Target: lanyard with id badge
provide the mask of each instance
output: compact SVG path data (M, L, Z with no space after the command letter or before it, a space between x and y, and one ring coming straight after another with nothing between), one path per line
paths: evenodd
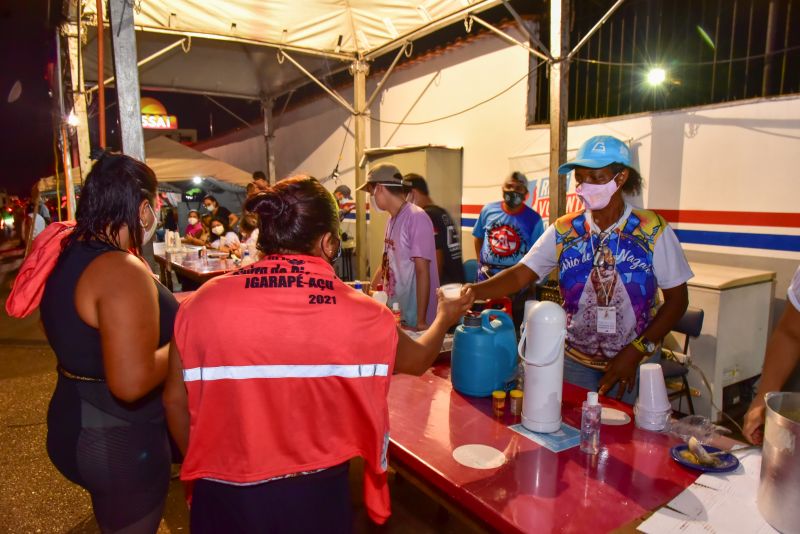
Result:
M618 254L621 236L618 236L616 251L612 257L608 245L611 235L617 225L606 231L599 234L598 238L599 242L597 250L595 250L593 235L589 238L592 249L593 263L592 270L597 277L604 299L605 306L600 306L599 297L598 293L597 319L596 328L597 333L604 334L612 334L616 333L616 307L609 305L610 303L616 276L616 258ZM605 283L601 272L601 268L608 269L609 263L614 274L609 285Z

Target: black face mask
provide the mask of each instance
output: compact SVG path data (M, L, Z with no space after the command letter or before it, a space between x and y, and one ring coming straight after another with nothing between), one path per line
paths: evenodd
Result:
M342 253L342 247L341 238L337 241L339 241L336 254L332 258L327 255L324 250L324 247L321 247L321 251L323 256L325 257L326 261L332 265L341 257Z
M505 191L503 194L504 203L505 202L509 208L514 209L520 206L524 201L524 194L514 191Z

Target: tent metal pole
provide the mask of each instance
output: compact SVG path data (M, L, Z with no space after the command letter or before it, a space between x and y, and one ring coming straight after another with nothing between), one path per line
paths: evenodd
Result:
M355 115L357 113L354 109L346 100L333 90L329 88L325 85L317 78L283 50L278 50L279 58L283 57L287 59L299 69L303 73L320 87L327 93L337 102L350 112L350 113Z
M145 155L141 116L139 80L138 75L136 41L133 20L133 11L131 2L124 0L109 0L109 18L111 25L111 34L114 53L114 68L117 82L116 86L123 153L140 160L145 161Z
M75 220L76 203L72 163L71 158L71 153L70 142L66 124L63 120L60 129L63 162L65 173L65 189L67 205L67 220Z
M534 34L529 31L525 22L512 6L508 0L502 0L504 5L518 24L519 28L528 40L533 42L537 46L548 56L548 59L552 59L548 49L544 45Z
M62 51L62 38L60 29L56 29L56 69L58 96L59 115L57 124L62 153L62 164L64 169L65 193L67 206L67 220L73 220L76 206L72 173L71 157L69 150L69 140L66 133L65 120L65 105L64 100L65 96L61 57ZM61 199L59 195L58 202L59 215L61 215Z
M100 148L106 148L106 132L105 95L103 78L104 74L104 25L102 20L103 14L103 0L96 0L97 22L97 52L98 86L98 122L99 142Z
M84 86L83 66L79 56L81 52L79 39L76 25L69 24L67 28L67 39L70 73L70 80L73 98L73 112L79 123L74 127L77 138L78 159L82 180L88 174L91 165L87 107Z
M326 52L309 48L299 47L284 43L279 43L260 41L252 39L240 38L230 36L197 32L176 30L167 28L147 27L139 25L134 28L143 33L152 33L181 36L189 38L207 39L217 41L232 42L249 45L279 49L319 57L334 59L341 61L352 61L355 55L351 53L340 53Z
M366 168L360 164L365 156L366 130L367 125L366 86L366 80L368 72L368 64L364 61L354 61L352 67L354 82L354 104L356 112L354 118L354 125L355 163L354 167L355 177L355 185L357 189L366 182ZM367 236L366 215L366 192L356 190L356 235L357 279L366 280L369 270L369 252Z
M144 162L145 158L145 151L141 116L140 91L137 60L136 37L134 27L133 4L130 0L108 0L108 9L114 58L114 69L117 81L116 87L123 153ZM146 261L155 269L153 246L151 241L143 246L141 252Z
M503 39L510 43L521 47L533 55L545 61L549 61L552 59L538 50L532 48L527 44L519 41L513 37L480 18L471 14L472 21L473 20L494 33Z
M274 137L274 119L273 115L274 103L274 99L263 98L261 102L263 115L266 164L266 172L269 185L274 185L278 179L276 175L275 160Z
M391 64L384 74L382 78L365 104L365 109L369 109L375 99L380 93L384 85L402 56L411 45L411 43L406 43L399 51Z
M153 60L158 58L177 47L182 45L186 42L188 38L184 38L169 45L137 62L137 68L148 63ZM103 80L103 84L112 84L115 80L115 76L112 76ZM98 90L101 84L99 84L87 89L87 94ZM98 30L103 25L98 25Z
M556 54L555 59L550 65L549 106L550 136L549 191L550 198L548 219L551 224L560 216L566 213L566 176L558 174L558 167L566 161L567 143L568 96L569 66L567 54L568 46L569 0L551 0L550 27L550 54Z
M601 18L592 28L578 43L569 53L566 57L568 61L573 58L583 46L621 5L626 0L618 0Z
M480 12L500 4L502 0L479 0L470 5L469 4L456 12L437 20L431 22L426 25L399 36L395 39L383 45L368 51L364 55L364 59L370 61L400 46L402 42L411 41L430 34L439 29L463 19L472 13Z
M216 100L209 94L204 94L205 98L214 104L247 127L254 127L254 125L247 121L243 118L221 103Z

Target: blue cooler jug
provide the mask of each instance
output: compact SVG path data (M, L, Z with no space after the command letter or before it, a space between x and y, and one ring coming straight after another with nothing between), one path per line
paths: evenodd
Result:
M479 317L465 316L462 322L456 329L454 336L451 357L451 380L455 390L464 394L477 397L489 397L494 390L505 390L508 383L514 379L517 368L517 343L514 324L511 318L504 312L492 309L485 309ZM495 316L495 320L490 320L490 316Z

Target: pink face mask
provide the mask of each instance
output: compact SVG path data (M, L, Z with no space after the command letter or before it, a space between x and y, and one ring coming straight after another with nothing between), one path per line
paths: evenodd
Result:
M576 193L581 199L586 207L590 210L600 210L606 207L609 203L612 197L619 187L617 185L615 181L616 175L608 183L600 185L585 183L579 184L576 188Z

